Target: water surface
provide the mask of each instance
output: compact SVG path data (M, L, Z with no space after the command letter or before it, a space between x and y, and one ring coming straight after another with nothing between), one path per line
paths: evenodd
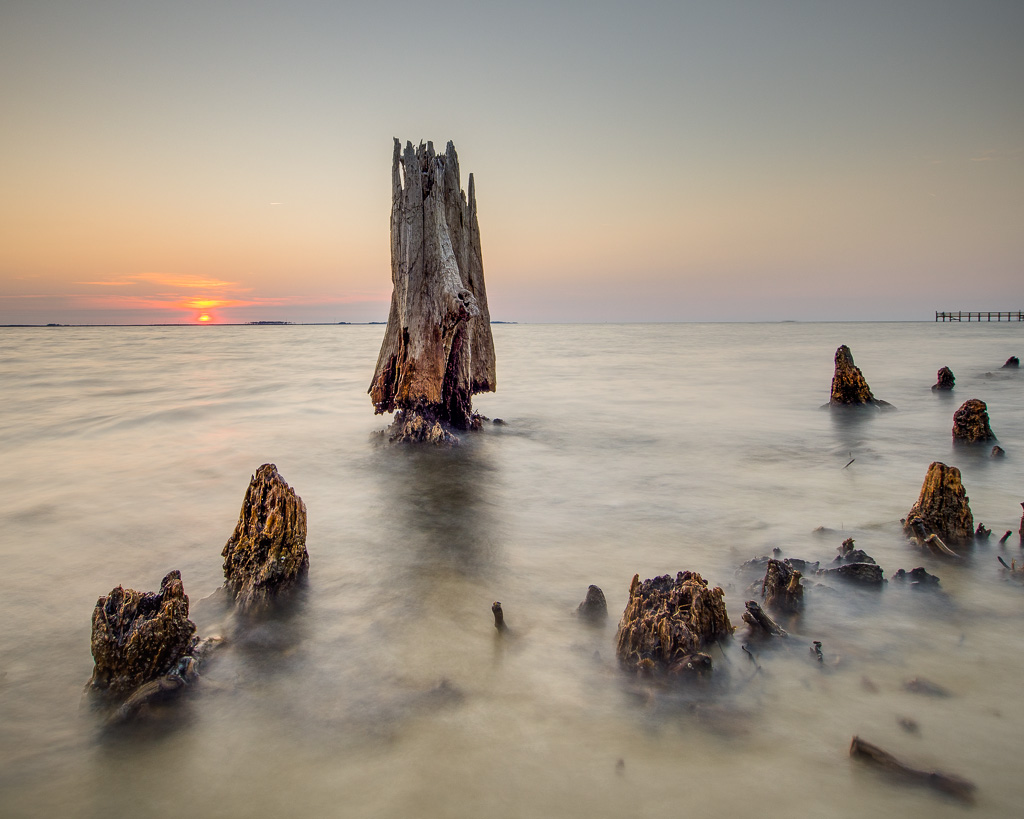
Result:
M0 329L0 431L6 478L0 517L0 802L4 816L336 815L367 816L657 816L679 812L729 816L961 816L965 807L924 789L903 787L849 761L848 744L855 733L922 767L945 768L979 783L975 815L1014 815L1024 794L1019 775L1024 717L1024 587L1006 581L995 557L1021 557L1017 531L1024 492L1024 376L998 367L1024 350L1024 326L923 324L495 325L499 392L476 398L479 411L501 419L453 451L389 450L373 443L383 424L366 395L383 326ZM230 637L194 693L132 730L106 731L79 701L92 667L89 620L97 597L118 585L153 591L170 569L180 569L200 632ZM667 690L626 678L614 662L614 632L631 580L691 569L724 588L737 637L712 653L716 668L711 685ZM222 581L220 550L233 529L250 475L272 461L308 505L309 586L289 607L243 629L213 596ZM887 574L920 566L941 577L942 593L927 594L892 583L874 592L810 578L807 610L774 646L751 642L740 618L753 576L739 564L772 551L827 563L846 536L875 557ZM933 459L960 467L975 516L995 532L958 566L915 551L899 528ZM847 343L877 396L896 405L896 412L834 413L819 408L828 398L833 352ZM952 413L973 396L985 400L1006 459L951 446ZM586 628L572 614L592 582L605 590L612 616L604 628ZM901 687L911 677L927 677L949 690L949 698L923 697ZM929 390L941 365L957 374L952 397ZM513 637L498 639L489 610L500 599ZM811 640L823 641L824 668L810 658ZM917 721L918 734L901 730L899 717Z

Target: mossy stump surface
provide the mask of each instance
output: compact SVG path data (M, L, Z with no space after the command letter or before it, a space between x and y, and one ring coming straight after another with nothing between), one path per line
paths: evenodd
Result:
M995 436L991 429L986 403L978 399L968 399L955 412L953 418L952 436L955 442L970 443L980 443L995 440Z
M711 660L703 651L711 643L734 632L726 610L722 588L709 588L707 582L697 572L681 571L674 579L666 575L642 581L635 575L630 586L629 599L621 620L616 637L617 654L622 665L628 669L638 671L657 668L674 675L711 668Z
M293 585L307 572L309 561L305 543L307 528L306 508L302 500L280 475L275 464L264 464L256 471L247 489L236 527L222 552L226 586L242 610L249 610L266 605L277 592Z
M195 624L189 619L189 602L184 590L179 570L175 570L164 576L159 592L142 592L117 586L109 594L98 599L92 617L91 649L95 664L89 688L115 699L125 699L141 686L169 674L194 648L197 641Z
M973 516L969 504L969 499L962 484L960 470L940 462L933 462L929 467L918 499L909 511L905 524L905 530L908 536L919 537L922 528L928 534L935 534L948 544L963 544L971 541L975 532Z

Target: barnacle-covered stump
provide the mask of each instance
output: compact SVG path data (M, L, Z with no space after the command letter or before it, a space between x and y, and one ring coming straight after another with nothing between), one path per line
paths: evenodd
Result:
M937 371L937 383L931 387L932 391L945 391L952 390L955 385L955 376L949 367L944 366Z
M888 403L875 398L859 368L855 366L854 360L850 349L845 345L840 345L835 354L835 366L829 404L834 407L839 406L847 406L870 405L878 407L889 407Z
M992 432L985 402L978 399L969 399L954 413L952 435L954 442L976 443L994 440L996 436Z
M184 592L180 572L175 570L164 576L159 592L141 592L117 586L108 595L98 598L92 617L91 649L95 664L89 687L95 692L105 695L112 701L123 701L142 686L171 674L184 673L191 654L197 643L196 626L189 618L189 601Z
M666 575L642 581L635 575L630 586L629 599L621 620L616 637L617 654L622 665L630 670L661 669L671 674L683 674L710 669L712 660L703 650L712 642L731 634L733 630L727 613L722 588L708 588L707 582L696 572L682 571L673 579Z
M781 560L769 559L762 587L762 597L768 607L781 612L796 612L800 610L803 604L804 589L801 583L802 573L795 570Z
M906 534L922 542L933 533L943 541L950 544L970 542L974 535L974 520L962 482L960 470L940 462L933 462L929 467L917 502L911 508L904 524Z
M449 429L464 430L480 427L480 419L472 410L471 395L496 390L495 359L484 281L480 236L473 174L469 175L468 194L462 193L457 153L450 141L443 155L435 155L432 142L415 148L407 142L404 152L395 138L392 173L391 256L393 291L388 322L369 392L376 413L396 412L388 437L393 442L459 443Z
M306 508L302 500L279 474L275 464L263 464L256 472L248 486L235 529L222 551L226 586L242 610L251 610L267 603L275 593L292 585L307 572L309 561L305 543L307 528Z

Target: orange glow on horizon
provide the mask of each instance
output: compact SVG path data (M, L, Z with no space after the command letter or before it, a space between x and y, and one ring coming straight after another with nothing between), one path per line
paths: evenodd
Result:
M203 314L198 317L198 321L201 322L210 322L211 320L211 316L207 314Z

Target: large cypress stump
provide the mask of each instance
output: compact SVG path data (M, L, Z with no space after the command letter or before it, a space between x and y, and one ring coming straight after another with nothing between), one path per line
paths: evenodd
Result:
M369 393L377 413L396 412L389 434L391 441L457 442L448 429L464 430L479 427L479 418L473 414L471 399L475 393L495 391L495 360L484 281L474 179L470 173L467 194L462 193L458 160L454 145L449 141L444 154L436 156L431 142L414 149L410 141L402 152L398 138L394 140L392 176L391 251L393 291L387 327Z

